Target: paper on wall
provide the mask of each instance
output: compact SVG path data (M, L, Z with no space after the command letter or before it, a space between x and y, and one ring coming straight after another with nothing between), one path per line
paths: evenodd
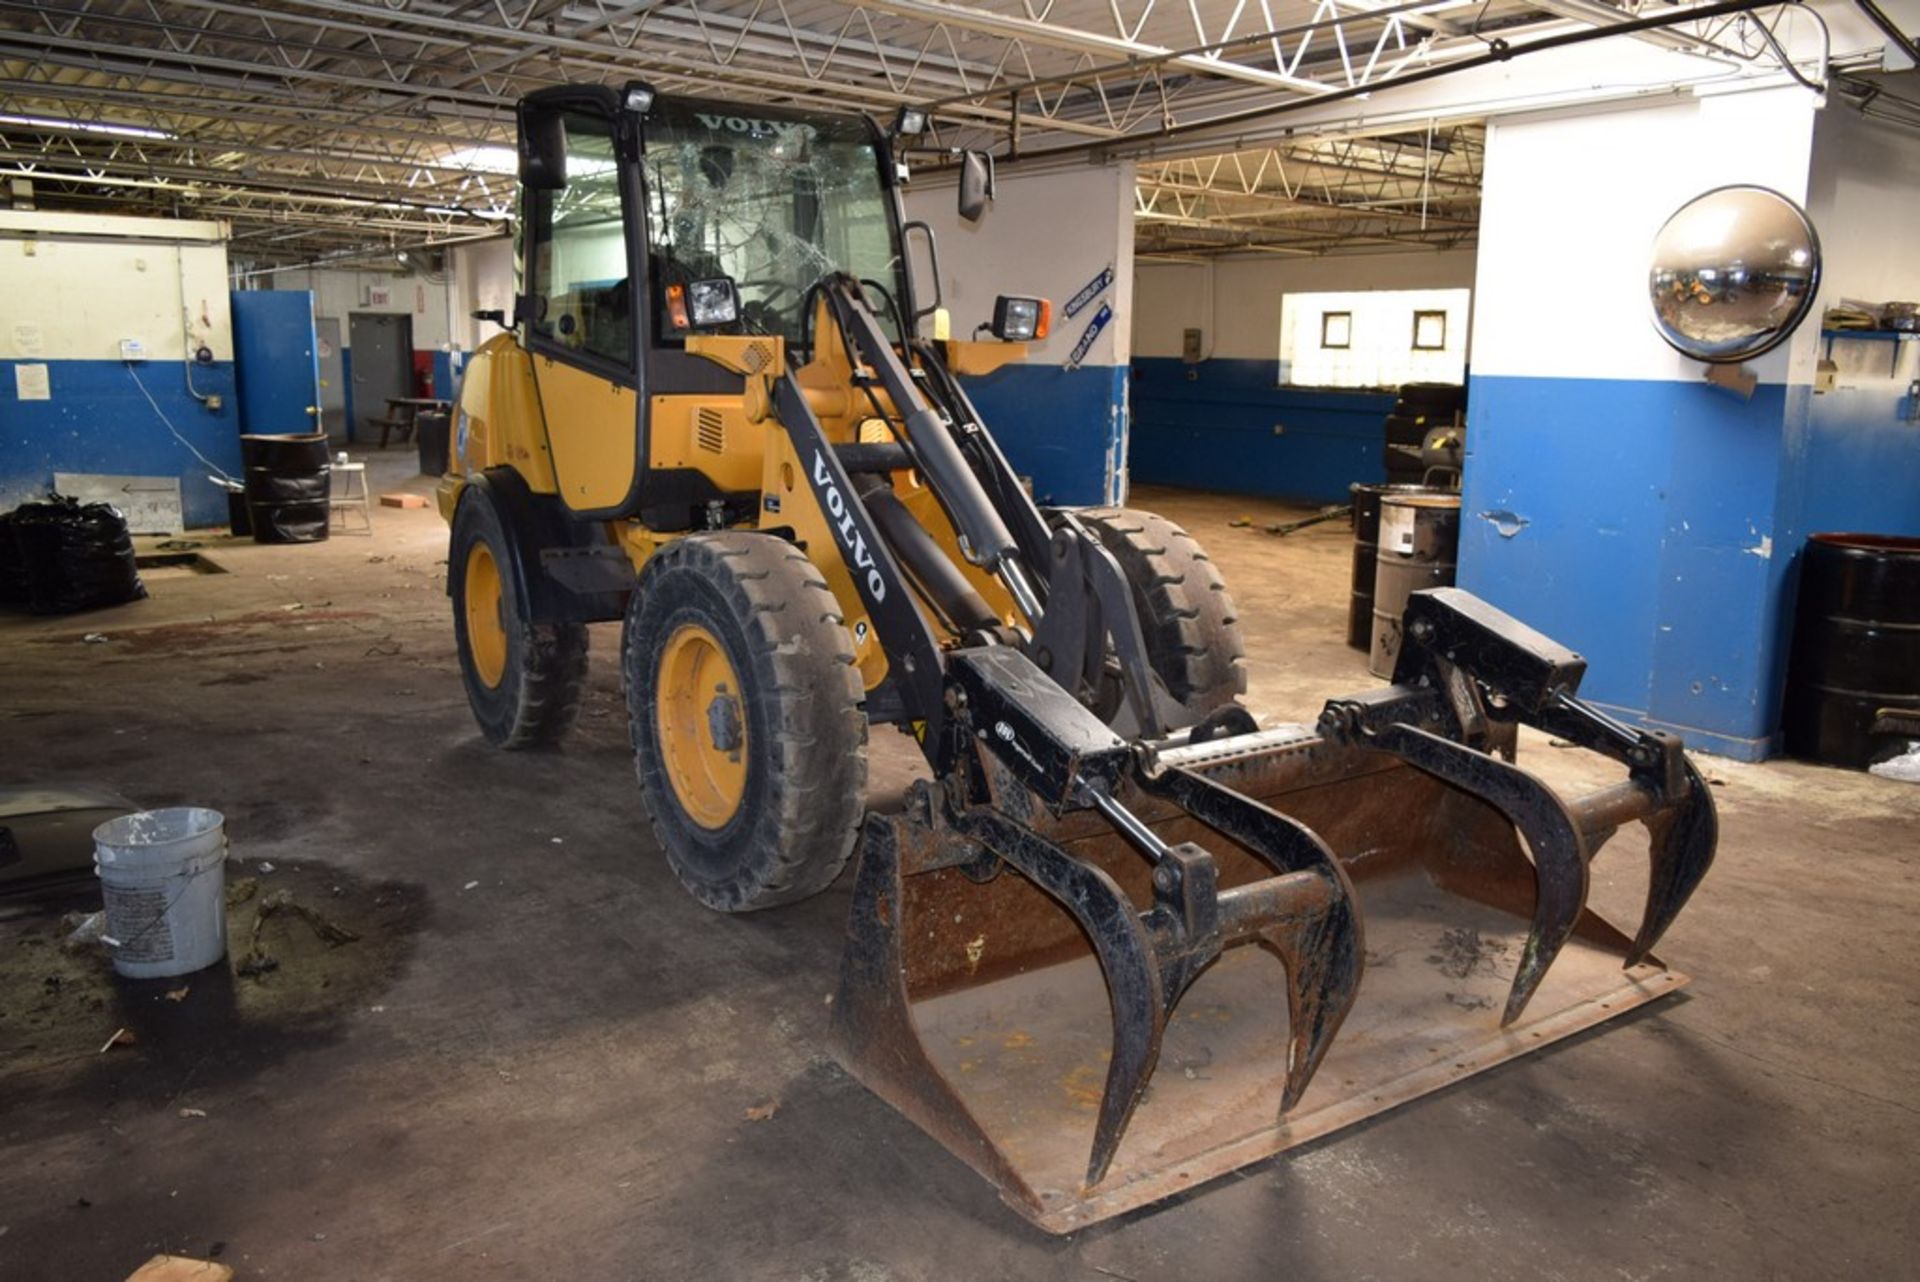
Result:
M46 401L51 399L49 373L49 368L45 363L15 364L16 398L21 401Z
M17 323L13 330L13 345L16 357L32 357L41 355L44 350L44 334L41 325L29 323Z

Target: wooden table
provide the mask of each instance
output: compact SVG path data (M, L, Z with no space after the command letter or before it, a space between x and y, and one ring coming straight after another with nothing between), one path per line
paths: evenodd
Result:
M416 418L421 411L450 412L451 400L437 398L402 397L387 397L388 415L377 421L381 427L380 448L384 449L388 444L391 433L398 430L403 441L411 441L414 436Z

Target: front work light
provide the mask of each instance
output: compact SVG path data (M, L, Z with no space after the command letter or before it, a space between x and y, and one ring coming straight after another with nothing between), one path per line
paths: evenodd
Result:
M636 115L643 116L648 113L656 97L656 91L651 85L637 81L628 83L624 93L624 104L627 110Z
M1049 332L1051 317L1051 302L1042 298L1001 295L997 298L990 330L995 337L1004 341L1026 342L1044 339Z
M738 298L733 281L726 277L693 281L687 288L687 301L692 328L705 328L728 325L737 321L739 313Z
M925 132L928 123L927 112L920 108L902 106L897 116L894 131L897 135L916 136Z

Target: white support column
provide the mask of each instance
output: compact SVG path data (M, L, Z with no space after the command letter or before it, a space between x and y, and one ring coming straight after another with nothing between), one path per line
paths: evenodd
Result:
M1699 747L1748 758L1768 755L1777 715L1786 557L1777 542L1781 485L1794 464L1786 442L1806 411L1819 318L1810 318L1791 342L1750 364L1761 384L1750 400L1706 384L1702 366L1668 348L1651 327L1648 293L1649 247L1661 224L1684 202L1718 185L1758 184L1805 203L1816 111L1813 94L1793 88L1680 98L1659 106L1502 119L1490 125L1474 309L1468 447L1460 557L1461 583L1588 657L1587 694L1627 716L1677 728Z
M967 382L967 389L1016 469L1033 480L1035 495L1043 504L1082 505L1122 502L1126 491L1127 393L1132 320L1134 171L1128 163L1041 174L1002 173L994 208L976 225L958 219L953 185L930 185L909 191L907 217L927 221L938 237L944 304L951 314L953 337L966 338L991 318L997 295L1039 295L1053 303L1052 330L1046 339L1031 345L1028 361ZM1066 310L1082 294L1088 295L1070 317Z

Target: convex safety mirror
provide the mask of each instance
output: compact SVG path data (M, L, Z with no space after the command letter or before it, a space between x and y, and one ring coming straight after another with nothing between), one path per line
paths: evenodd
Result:
M1686 203L1668 219L1654 240L1649 281L1654 324L1664 340L1687 357L1715 364L1731 364L1757 357L1783 342L1805 318L1813 305L1822 266L1816 229L1799 205L1779 193L1760 186L1735 185L1711 190Z

